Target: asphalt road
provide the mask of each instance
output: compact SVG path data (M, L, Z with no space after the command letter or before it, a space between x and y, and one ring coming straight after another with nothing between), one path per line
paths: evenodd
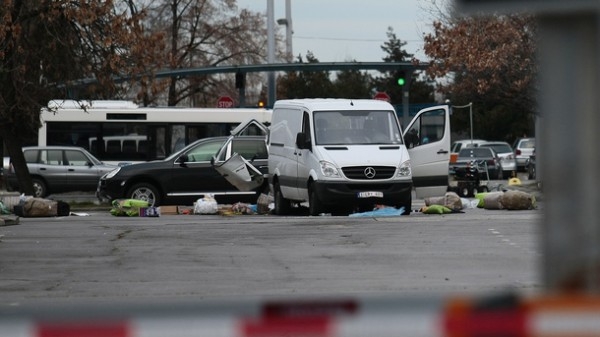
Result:
M251 297L321 296L346 294L379 295L486 293L511 289L525 293L540 291L539 265L541 253L538 246L540 209L524 211L465 209L464 213L441 215L414 213L409 216L372 218L249 215L241 216L195 215L165 215L155 218L113 217L106 211L90 211L87 215L51 218L21 218L20 225L0 227L0 308L47 303L106 302L115 303L145 300L233 299Z

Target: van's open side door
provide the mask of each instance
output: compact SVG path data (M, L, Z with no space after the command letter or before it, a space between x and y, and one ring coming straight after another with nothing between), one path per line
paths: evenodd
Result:
M413 182L417 198L422 198L434 196L442 196L447 192L449 175L448 174L450 154L450 109L448 105L441 105L420 110L404 131L404 137L411 161Z

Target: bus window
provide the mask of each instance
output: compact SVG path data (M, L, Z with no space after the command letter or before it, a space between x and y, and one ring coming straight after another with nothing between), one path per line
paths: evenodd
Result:
M178 151L182 149L186 145L185 134L185 125L180 124L176 124L171 126L171 149L170 153L173 153Z

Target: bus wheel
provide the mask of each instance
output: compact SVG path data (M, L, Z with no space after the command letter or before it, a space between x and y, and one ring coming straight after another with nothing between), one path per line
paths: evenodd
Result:
M42 180L38 178L32 178L33 187L34 193L34 197L41 198L45 197L47 194L47 189L46 185L43 180Z
M147 201L149 206L160 206L160 196L157 189L154 185L147 183L138 183L131 188L127 194L130 199L133 199Z

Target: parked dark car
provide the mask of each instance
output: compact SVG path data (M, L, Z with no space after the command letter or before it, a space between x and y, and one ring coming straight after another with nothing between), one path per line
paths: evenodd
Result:
M456 175L464 174L464 172L468 167L476 166L480 175L480 180L491 180L502 179L502 169L499 156L491 147L478 147L476 148L464 148L459 151L457 161L451 165L451 171Z
M240 136L238 137L216 137L200 139L163 160L128 165L118 168L102 177L98 184L97 194L98 198L111 200L118 199L136 199L148 201L151 206L158 206L173 203L185 205L191 205L197 200L208 194L213 194L218 203L228 203L242 202L255 203L258 196L259 189L252 191L240 191L215 170L212 161L217 152L223 153L220 160L226 160L236 153L253 163L256 168L267 173L267 163L268 155L264 136Z
M498 155L500 159L500 165L502 169L502 176L499 178L506 179L510 178L516 174L517 169L517 165L515 156L513 150L509 144L505 142L501 141L491 141L489 142L482 143L478 146L483 147L489 147L493 149Z
M116 165L104 164L83 148L66 146L47 146L43 147L24 147L23 152L33 184L35 197L45 197L52 193L78 191L86 192L95 190L101 176L115 169ZM5 176L8 190L13 191L20 190L14 167L10 163Z

